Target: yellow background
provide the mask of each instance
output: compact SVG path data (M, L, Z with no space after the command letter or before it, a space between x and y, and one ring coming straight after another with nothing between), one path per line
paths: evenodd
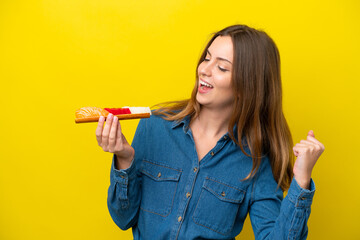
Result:
M284 102L284 111L292 131L294 142L305 138L308 130L313 129L317 138L324 143L326 150L312 173L317 187L309 223L309 239L360 239L359 143L360 17L360 1L318 1L267 1L143 0L0 0L0 135L0 239L131 239L131 231L122 232L112 221L107 210L106 202L111 155L97 146L95 135L96 124L74 124L75 109L85 106L112 107L131 106L151 106L159 102L189 98L194 82L196 62L211 33L231 24L240 23L265 30L276 42L281 53ZM136 128L137 120L122 122L125 135L131 141ZM248 221L238 239L253 239L251 227Z

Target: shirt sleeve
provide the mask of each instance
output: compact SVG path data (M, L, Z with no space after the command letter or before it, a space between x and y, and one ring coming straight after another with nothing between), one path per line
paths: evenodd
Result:
M139 209L141 198L141 178L139 175L139 170L141 162L143 158L146 140L146 124L144 120L140 120L131 146L135 149L135 155L130 167L126 169L118 170L115 167L116 156L114 154L110 174L110 185L108 191L108 197L107 201L109 212L114 222L123 230L129 229L137 223Z
M253 185L252 198L249 213L254 233L256 239L266 240L275 239L281 240L283 239L300 240L306 239L308 233L307 222L309 218L311 210L311 206L315 190L315 184L311 178L310 189L304 189L300 187L294 178L293 178L286 197L283 200L283 192L277 184L273 177L268 159L261 170L259 168L259 174Z

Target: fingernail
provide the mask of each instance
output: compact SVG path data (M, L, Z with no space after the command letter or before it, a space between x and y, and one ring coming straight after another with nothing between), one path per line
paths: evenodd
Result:
M119 120L118 119L115 115L114 120L115 121Z

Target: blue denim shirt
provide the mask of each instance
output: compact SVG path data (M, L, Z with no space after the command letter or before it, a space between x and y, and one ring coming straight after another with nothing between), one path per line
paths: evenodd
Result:
M125 170L115 170L113 161L111 172L111 181L108 193L108 206L110 214L116 224L123 230L132 227L134 239L166 240L181 239L233 239L241 232L245 218L249 214L254 233L256 239L306 239L308 218L315 188L311 179L310 190L302 189L293 179L287 195L283 200L283 191L277 187L268 158L264 157L257 174L252 179L242 180L250 173L252 166L252 159L244 154L238 146L229 138L228 133L219 139L215 147L199 161L189 123L189 117L180 122L166 121L156 115L150 118L141 120L136 131L132 144L135 150L135 156L131 166Z

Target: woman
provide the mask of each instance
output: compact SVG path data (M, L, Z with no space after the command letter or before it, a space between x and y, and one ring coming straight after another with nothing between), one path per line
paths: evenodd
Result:
M305 239L307 235L307 223L315 187L311 177L312 169L325 147L314 137L314 132L309 131L307 138L293 147L291 135L282 111L282 97L279 54L276 46L270 37L265 33L243 25L234 25L217 32L206 46L197 66L196 83L190 99L163 106L156 110L150 119L140 121L131 147L122 134L120 124L117 118L110 115L104 127L104 118L100 118L96 133L97 141L104 151L114 153L108 197L108 207L114 222L122 229L133 228L134 239L234 239L241 231L245 217L249 214L256 239ZM283 199L283 190L288 190L287 196ZM297 158L293 167L294 154Z

